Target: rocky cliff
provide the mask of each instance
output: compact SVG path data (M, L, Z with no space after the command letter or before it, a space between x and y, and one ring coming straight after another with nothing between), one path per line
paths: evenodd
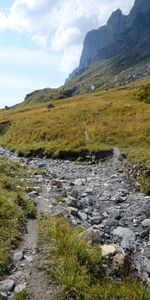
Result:
M123 15L121 10L119 9L112 13L106 25L103 26L96 30L93 30L87 33L85 39L82 53L79 66L71 75L69 79L73 78L84 70L90 65L94 64L98 61L103 63L108 60L118 56L125 55L131 55L133 58L133 62L139 60L140 60L150 54L150 0L135 0L135 3L128 16Z

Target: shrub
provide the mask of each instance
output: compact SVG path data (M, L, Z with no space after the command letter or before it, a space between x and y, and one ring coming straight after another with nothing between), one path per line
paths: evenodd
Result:
M144 102L150 104L150 83L147 84L140 89L137 94L139 100Z

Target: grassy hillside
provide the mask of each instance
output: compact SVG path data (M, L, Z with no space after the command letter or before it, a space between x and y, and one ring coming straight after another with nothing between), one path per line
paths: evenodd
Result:
M77 71L75 78L66 83L65 85L55 89L47 88L40 90L35 91L27 95L26 96L24 102L22 102L21 106L40 103L44 103L48 102L52 100L56 100L68 98L78 94L82 95L86 93L91 93L91 86L95 86L93 87L96 88L96 91L105 90L112 88L126 85L131 82L150 76L150 71L149 67L150 57L147 57L140 61L136 62L135 58L135 54L130 55L121 57L113 60L109 60L103 64L98 62L94 65L90 66L84 71Z
M75 151L79 151L83 149L93 150L110 149L114 146L117 146L128 154L131 160L137 162L150 160L150 123L149 119L150 111L150 105L138 100L138 96L136 95L141 87L140 85L113 90L100 92L90 95L77 96L71 99L54 102L55 108L48 110L46 105L27 106L23 108L6 111L2 110L0 113L0 144L25 155L31 154L35 151L41 151L45 155L59 157L62 152Z

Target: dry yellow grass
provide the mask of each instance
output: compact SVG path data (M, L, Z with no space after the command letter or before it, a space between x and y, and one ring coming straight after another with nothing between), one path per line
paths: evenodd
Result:
M122 151L126 152L131 160L137 162L146 161L150 160L150 122L149 118L150 112L150 105L139 101L135 96L140 84L124 88L80 96L77 96L71 99L52 102L56 105L54 109L48 110L46 104L26 107L23 108L0 112L0 122L8 120L12 122L5 132L0 135L0 144L9 148L17 151L26 155L36 150L42 149L43 153L49 155L59 156L61 151L78 151L82 149L96 150L109 149L117 145Z

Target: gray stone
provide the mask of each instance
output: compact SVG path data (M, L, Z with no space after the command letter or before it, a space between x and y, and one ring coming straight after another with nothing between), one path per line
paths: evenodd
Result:
M86 213L82 212L78 212L78 215L81 220L86 221L87 219L88 218Z
M117 227L117 228L113 230L113 235L115 235L122 238L121 247L125 249L129 249L132 248L133 245L135 241L135 233L128 228L122 227Z
M96 204L97 198L93 195L90 196L86 199L88 199L88 203L90 206L94 206Z
M77 190L73 190L70 195L72 197L76 199L78 198L79 192Z
M146 258L145 257L144 264L144 271L148 273L149 275L150 273L150 259Z
M145 227L150 227L150 219L145 219L144 221L143 219L142 226Z
M14 263L15 262L19 261L23 259L23 252L21 251L17 251L19 252L15 252L13 258Z
M32 255L24 255L25 260L30 263L34 260L33 259Z
M94 216L90 218L90 221L92 225L96 224L100 224L102 220L102 217L100 216Z
M78 217L78 209L74 208L75 207L70 207L70 212L72 216L77 217Z
M10 276L10 280L11 279L15 282L23 278L24 276L24 272L22 271L16 271Z
M93 189L91 188L86 188L85 191L87 194L92 194L93 193Z
M15 282L14 281L10 279L7 279L0 282L0 291L7 293L13 291L15 287Z
M0 292L0 300L7 300L8 298L6 293Z
M130 260L128 256L125 252L122 252L118 253L114 256L113 261L113 269L114 273L122 277L122 275L124 276L128 276L129 274L131 263L131 258Z
M94 227L95 226L91 227L81 233L80 232L80 237L86 240L91 241L91 243L101 243L102 238L101 237L101 233L99 229L95 229Z
M75 185L80 186L84 185L84 183L82 179L76 179L74 182Z

